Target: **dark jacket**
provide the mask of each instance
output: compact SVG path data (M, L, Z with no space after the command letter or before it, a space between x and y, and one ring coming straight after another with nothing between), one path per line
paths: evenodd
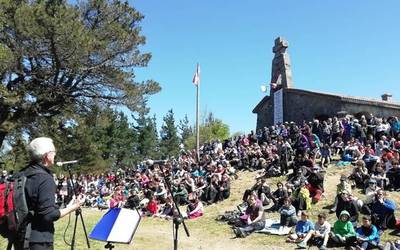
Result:
M336 211L337 218L339 218L342 211L347 211L350 215L350 221L352 221L353 222L358 220L359 212L357 207L354 203L353 201L344 201L341 199L339 199Z
M308 183L313 187L319 189L319 190L324 191L323 186L324 177L319 173L311 173L308 178Z
M51 172L49 169L39 164L32 164L22 170L27 173L31 171L35 171L35 174L27 178L25 189L26 198L29 210L34 211L34 214L31 225L32 229L30 240L30 242L34 242L39 243L48 242L50 243L54 241L54 222L60 218L60 212L55 203L55 199L56 185Z

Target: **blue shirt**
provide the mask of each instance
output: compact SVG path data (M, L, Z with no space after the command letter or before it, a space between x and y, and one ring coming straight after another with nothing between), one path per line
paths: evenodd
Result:
M367 238L365 239L368 241L372 241L379 242L380 240L380 236L376 227L377 226L371 225L371 227L369 228L361 227L356 230L357 237Z
M314 230L314 224L310 221L309 220L305 221L300 220L296 225L296 234L307 234L310 230Z

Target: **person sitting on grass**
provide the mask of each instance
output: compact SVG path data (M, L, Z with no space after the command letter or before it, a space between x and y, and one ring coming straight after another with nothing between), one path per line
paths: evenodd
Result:
M297 222L295 229L295 233L288 236L287 242L296 243L303 241L306 236L310 231L315 229L314 226L314 224L308 219L309 217L307 212L306 211L302 211L301 214L301 220Z
M241 217L242 221L240 226L238 227L233 227L233 230L236 236L244 238L253 232L257 230L261 230L265 227L265 223L263 206L261 201L257 199L257 195L255 194L251 194L248 199L248 206L245 212L244 216Z
M312 203L317 203L321 198L321 196L324 191L323 185L324 181L324 177L319 172L320 168L316 165L310 170L312 170L310 175L309 175L307 179L308 183L306 186L310 193L310 197L312 198Z
M292 196L292 203L295 208L296 208L296 212L303 210L307 210L311 209L311 200L309 191L306 187L306 182L305 180L301 180L297 189L293 191Z
M149 201L147 205L144 210L145 210L145 214L149 216L155 216L158 212L159 208L158 203L154 195L152 194L150 194L149 198L148 196Z
M189 196L189 204L187 207L187 217L190 219L194 219L199 217L203 215L203 205L196 194L191 194L193 195Z
M338 200L338 203L336 211L336 215L338 219L340 219L342 212L345 211L349 214L349 218L350 222L352 222L354 226L356 226L359 214L358 206L356 204L350 197L349 193L345 190L343 190L341 195L341 199Z
M348 178L345 176L347 175L342 174L340 178L340 182L337 186L336 194L337 194L335 198L335 202L333 206L330 210L331 213L333 213L336 211L337 207L337 205L340 199L341 199L341 195L342 191L346 190L349 194L352 192L351 185L348 181Z
M272 197L271 197L274 203L273 207L269 210L273 211L276 211L283 206L283 205L285 198L289 196L287 191L284 187L282 182L278 182L277 185L277 190L276 190L272 193Z
M356 231L357 243L357 247L364 250L376 248L380 248L379 244L380 240L380 236L376 227L376 226L372 225L371 217L367 215L364 215L362 219L362 226L357 229Z
M337 247L354 247L356 239L356 233L355 233L353 225L350 220L350 213L345 210L343 210L340 215L338 220L334 223L333 232L330 233L330 238L329 242L332 246Z
M356 163L355 167L353 169L352 173L349 177L349 179L353 181L353 186L358 188L365 189L367 181L369 180L370 176L369 170L368 170L364 161L360 160L359 159Z
M283 206L278 210L280 214L280 225L282 228L287 227L291 227L297 224L297 221L296 210L293 205L292 207L291 200L288 196L284 199Z
M388 170L387 174L386 174L389 180L389 190L392 191L397 190L395 191L400 191L400 167L399 162L397 159L393 159L391 163L392 167L392 168Z
M391 229L395 229L396 227L396 219L394 213L396 208L396 204L391 200L385 198L386 193L382 190L381 189L376 192L376 193L374 201L369 206L373 224L377 226L378 230L384 230L389 228Z
M307 246L308 241L311 245L315 245L318 246L320 250L325 250L326 248L329 237L329 232L330 234L331 227L330 223L326 220L326 214L321 212L318 216L318 220L315 225L315 229L310 231L306 236L303 241L300 242L297 246L302 249L307 247Z
M333 155L342 155L344 146L345 146L343 141L341 137L337 137L337 140L336 140L332 143L331 147L334 151L333 150Z
M377 183L375 179L369 179L368 184L368 186L365 191L366 199L365 204L370 204L374 202L376 195L377 191L382 189L381 188L377 186Z

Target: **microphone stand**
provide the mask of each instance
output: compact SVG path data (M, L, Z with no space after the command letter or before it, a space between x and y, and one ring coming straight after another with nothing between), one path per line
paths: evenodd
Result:
M75 211L75 217L74 228L71 243L71 250L75 250L75 246L76 232L78 217L80 217L82 225L84 230L87 246L87 248L90 248L90 245L88 237L86 228L82 214L81 208L80 208L76 210ZM75 198L78 198L77 192L76 191L74 182L72 177L71 167L68 165L66 165L66 168L69 174L72 187Z
M186 233L187 237L190 237L190 234L179 208L179 203L178 205L175 198L174 198L171 186L170 179L165 175L164 168L163 164L159 164L160 169L162 173L163 178L164 178L166 186L168 191L171 195L173 199L173 203L178 213L176 215L174 211L173 212L173 234L174 250L178 250L178 236L179 228L180 224L182 224Z

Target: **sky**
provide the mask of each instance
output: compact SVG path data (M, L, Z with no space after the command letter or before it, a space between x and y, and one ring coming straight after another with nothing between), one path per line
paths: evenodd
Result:
M236 0L129 0L129 3L145 16L141 23L142 33L146 38L146 45L142 47L142 52L151 52L152 58L148 66L135 71L137 80L153 79L159 83L163 90L149 99L150 114L157 117L158 126L162 124L162 119L169 109L173 109L176 120L180 120L187 114L192 125L195 121L195 88L192 81L197 63L201 64L200 113L210 112L230 126L230 132L248 132L256 127L256 115L251 112L265 94L261 92L260 85L270 82L271 64L273 57L272 49L275 37L282 36L289 42L288 52L291 58L294 87L304 89L380 99L382 93L392 93L395 100L400 100L400 14L400 1L396 0L377 1L373 0L326 0L283 1L257 0L242 1Z

